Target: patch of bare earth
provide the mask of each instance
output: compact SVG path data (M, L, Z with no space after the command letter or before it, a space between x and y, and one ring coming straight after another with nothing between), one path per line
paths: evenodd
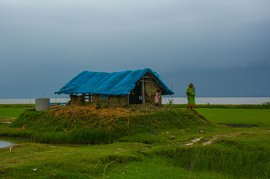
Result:
M52 109L50 110L50 114L56 117L65 117L78 118L82 119L94 117L106 118L115 119L113 118L127 117L131 115L132 115L132 113L129 109L123 108L111 108L97 109L96 106L92 105L85 106L69 105L71 106L67 106L56 109Z
M191 146L195 144L200 144L206 146L206 145L210 145L219 140L220 139L225 138L229 138L236 137L244 133L247 133L245 132L231 132L233 133L218 134L211 137L206 138L202 137L198 137L194 138L193 139L189 141L184 144L186 146Z
M57 117L66 117L74 119L77 118L85 119L86 118L90 118L94 116L102 118L107 118L113 119L122 117L126 117L140 113L149 113L157 111L168 110L168 109L160 107L157 107L153 105L149 105L145 104L146 105L131 105L127 108L113 107L115 108L98 108L94 105L78 106L80 105L71 105L63 107L55 108L51 109L49 113L54 116Z

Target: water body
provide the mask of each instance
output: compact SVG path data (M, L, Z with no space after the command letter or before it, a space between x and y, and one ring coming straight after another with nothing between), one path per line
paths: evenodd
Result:
M1 148L9 147L14 145L16 144L6 141L1 141L0 139L0 148Z
M196 99L196 103L199 104L261 104L265 103L270 102L270 97L197 97ZM35 103L35 99L31 98L27 99L0 99L0 104L33 104ZM172 100L174 105L175 104L184 104L188 103L186 97L164 97L162 101L163 104L168 104L170 99L171 100ZM51 98L50 101L52 103L65 103L70 99L68 98Z
M35 99L33 98L28 98L30 99L24 98L22 99L0 99L0 104L35 104ZM50 98L50 102L53 103L64 103L68 102L69 98Z
M196 103L199 104L231 104L235 105L240 104L255 104L253 105L260 104L269 103L270 101L270 97L199 97L197 98L196 99ZM170 99L173 101L173 104L185 104L187 103L187 99L183 97L178 97L176 98L164 98L162 102L164 104L168 104Z

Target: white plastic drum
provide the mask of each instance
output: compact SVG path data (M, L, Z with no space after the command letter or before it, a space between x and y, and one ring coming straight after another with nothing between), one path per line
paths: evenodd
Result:
M43 111L49 109L50 103L50 99L48 98L38 98L36 99L35 100L35 107L36 111Z

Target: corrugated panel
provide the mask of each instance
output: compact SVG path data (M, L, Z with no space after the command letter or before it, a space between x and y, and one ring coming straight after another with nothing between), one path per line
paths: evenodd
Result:
M158 74L147 67L146 69L137 70L133 71L127 71L110 73L100 72L95 72L85 71L81 73L75 77L57 92L55 94L91 94L114 95L124 95L129 94L131 90L135 87L137 81L139 81L146 73L150 72L153 76L158 82L163 89L163 95L167 95L174 94L172 90L170 90L160 78Z

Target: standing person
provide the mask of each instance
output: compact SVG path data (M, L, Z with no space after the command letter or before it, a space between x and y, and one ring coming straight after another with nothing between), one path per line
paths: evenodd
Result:
M159 89L157 89L157 93L156 91L154 102L156 106L159 106L161 98L161 94Z
M195 88L193 84L191 82L188 86L187 90L186 91L187 98L188 102L187 108L189 109L193 109L195 106Z

